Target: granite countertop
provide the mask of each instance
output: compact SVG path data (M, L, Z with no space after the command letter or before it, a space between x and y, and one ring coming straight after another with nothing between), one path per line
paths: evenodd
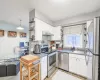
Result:
M19 60L22 55L24 55L24 52L19 52L18 54L14 54L12 53L11 55L2 57L0 60L0 65L5 65L14 64L15 65L19 63L20 61Z
M47 56L51 53L58 51L56 50L54 51L44 53L36 54L35 55L32 51L31 54L34 55L39 56L41 58Z
M76 50L54 50L56 51L47 52L47 54L45 53L38 54L30 53L33 55L39 56L41 58L49 55L49 54L57 51L58 52L70 54L81 55L85 56L85 52L84 51ZM87 50L87 52L88 52L88 51Z
M56 50L59 52L71 54L80 55L85 55L84 51L72 50Z
M6 66L7 65L13 64L16 65L21 62L19 61L14 61L12 62L5 62Z
M0 63L0 65L8 65L12 64L16 65L21 61L17 60L15 61L8 61Z
M74 50L55 50L58 52L70 54L81 55L85 56L83 55L85 55L84 52L85 51L80 51L76 50L72 51ZM49 53L51 53L56 52L54 51L52 52L48 52L47 54L45 53L38 54L30 53L33 55L39 56L41 58L49 55Z

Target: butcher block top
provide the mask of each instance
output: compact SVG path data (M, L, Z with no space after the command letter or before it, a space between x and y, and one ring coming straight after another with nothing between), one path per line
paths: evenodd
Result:
M20 60L25 62L25 63L29 64L37 60L39 60L39 57L34 55L28 55L21 57L21 59Z

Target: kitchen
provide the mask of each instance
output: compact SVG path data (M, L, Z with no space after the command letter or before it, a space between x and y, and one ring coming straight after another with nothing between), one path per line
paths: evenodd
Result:
M40 0L30 0L30 4L27 0L24 2L23 0L19 1L20 0L14 2L10 0L10 3L7 3L6 2L6 1L1 2L1 6L4 2L6 7L4 12L1 8L1 12L6 14L5 19L1 16L0 25L0 37L1 43L0 48L2 47L2 49L0 49L1 55L0 60L0 72L1 70L0 76L0 80L21 80L22 74L20 65L24 62L22 61L25 55L28 56L28 55L37 56L39 57L40 68L39 70L40 75L40 79L36 79L39 80L69 80L99 80L100 76L99 67L99 39L100 13L100 9L99 2L100 4L99 0L91 2L87 1L77 1L75 2L71 0L69 3L63 0L60 3L60 0L48 1L44 0L38 1ZM7 34L10 31L12 31L11 34L14 30L14 36L13 38L9 38ZM20 28L24 28L26 30L24 31L16 30L16 25L19 25L20 23ZM19 35L16 35L15 36L16 32L18 33L22 32L24 33L20 35L24 38L19 37ZM4 30L5 36L1 37L2 30ZM8 45L9 43L9 49L7 49L7 46L4 47L8 50L5 50L3 45ZM24 47L26 51L26 46L27 48L27 52L29 53L23 53ZM12 10L9 11L6 9L8 5ZM11 24L12 28L7 28L8 24L9 25ZM16 3L15 8L11 3L14 4ZM1 25L3 24L7 25L5 27L1 27L5 25ZM18 48L23 44L22 48ZM15 51L14 49L16 45L17 46ZM5 11L10 14L7 15ZM10 54L14 52L12 51L16 52L14 54ZM85 8L84 7L85 4L87 4ZM24 44L28 43L27 46ZM23 4L23 8L22 6L21 4ZM27 33L27 37L25 37L26 35ZM10 67L7 65L11 65ZM14 7L15 9L12 8ZM21 52L19 51L22 50Z

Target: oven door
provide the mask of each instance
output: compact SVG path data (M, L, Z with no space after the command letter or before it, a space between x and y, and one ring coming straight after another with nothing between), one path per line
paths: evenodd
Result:
M48 71L49 71L54 67L56 67L56 52L54 52L48 55Z

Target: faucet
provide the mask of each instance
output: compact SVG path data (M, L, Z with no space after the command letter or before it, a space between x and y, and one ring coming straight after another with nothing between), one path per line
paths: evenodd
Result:
M71 50L74 51L75 49L75 47L72 47Z

